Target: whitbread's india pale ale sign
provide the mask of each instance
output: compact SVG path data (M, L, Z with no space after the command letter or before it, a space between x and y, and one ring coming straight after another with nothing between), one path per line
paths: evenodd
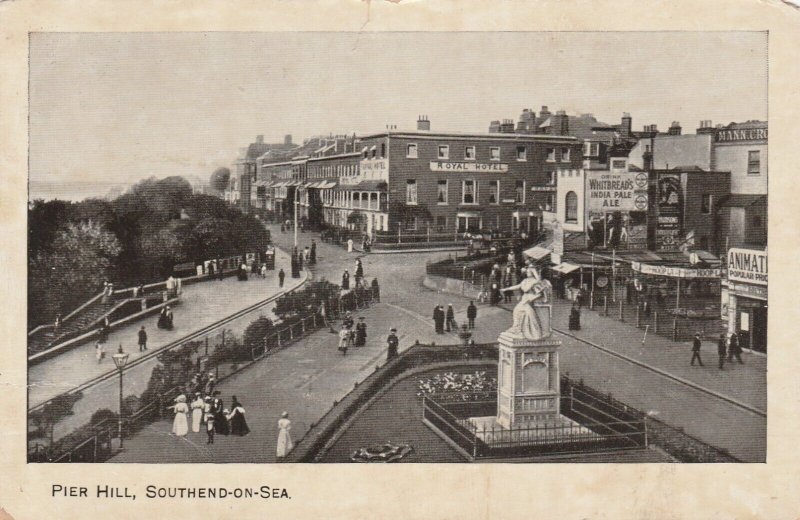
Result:
M767 251L733 248L728 251L728 280L763 285L768 285L768 272Z

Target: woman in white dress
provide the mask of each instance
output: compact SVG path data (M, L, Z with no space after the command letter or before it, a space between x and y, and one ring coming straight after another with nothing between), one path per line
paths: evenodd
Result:
M196 433L200 432L201 423L203 415L204 407L204 402L201 396L201 392L196 392L196 396L195 400L191 403L192 415L192 431Z
M187 400L185 395L181 395L176 398L176 404L171 407L174 410L175 416L172 429L172 434L179 436L184 436L188 434L188 422L187 415L189 411L189 407L186 403Z
M277 457L279 460L284 458L293 448L293 443L290 435L291 423L288 412L283 412L281 418L278 422L279 431L277 443Z

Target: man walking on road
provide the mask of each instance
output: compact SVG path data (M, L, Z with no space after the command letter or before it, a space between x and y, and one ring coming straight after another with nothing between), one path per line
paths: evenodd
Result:
M388 347L387 354L387 361L391 361L393 359L398 356L399 341L396 334L397 330L395 327L390 330L390 334L387 338L387 343Z
M719 369L722 370L724 365L725 358L727 353L726 350L726 334L722 333L719 338L718 343Z
M435 327L435 332L438 334L444 334L444 327L445 315L443 310L440 305L436 305L434 309L433 316Z
M732 333L730 337L728 352L728 361L733 362L734 355L739 363L743 365L743 361L741 357L742 350L739 344L738 337L736 333Z
M143 325L138 332L138 343L140 352L147 350L147 345L146 347L147 339L147 334Z
M694 338L693 342L692 351L692 356L690 364L693 366L696 359L698 361L700 366L704 366L702 360L700 356L700 350L702 344L700 338L700 333L697 333Z
M454 310L452 304L448 304L448 307L446 313L446 328L447 332L449 332L457 330L457 326L456 322L454 318Z
M311 265L315 265L316 263L316 244L315 240L312 240L311 248L310 249L310 253L309 264Z
M279 271L278 275L279 283L279 288L282 288L284 284L285 274L284 270L281 268Z
M477 309L473 301L470 301L467 311L468 325L469 329L475 329L475 320L477 316Z

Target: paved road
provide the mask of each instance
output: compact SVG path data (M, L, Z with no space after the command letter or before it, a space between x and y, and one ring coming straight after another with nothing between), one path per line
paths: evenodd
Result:
M202 282L184 287L180 304L174 308L175 328L171 331L156 328L157 315L127 325L111 333L106 347L107 353L106 359L99 365L96 360L94 342L90 342L31 367L28 372L29 396L29 409L59 394L77 387L94 378L116 370L110 356L120 344L130 355L130 362L142 356L138 350L138 330L144 324L148 335L148 353L217 321L240 310L265 299L278 292L277 269L283 268L288 273L284 289L290 289L298 284L299 280L291 278L288 266L289 262L287 254L279 250L277 254L275 271L269 271L266 279L254 275L248 282L240 282L234 277L228 277L221 281ZM273 305L269 304L262 312L271 317Z
M123 462L188 462L237 461L270 462L274 459L277 420L284 409L292 413L295 438L301 435L339 399L383 361L385 354L384 338L391 326L399 328L402 349L419 342L456 343L456 335L436 336L430 316L434 305L452 302L457 310L456 321L463 322L467 300L451 295L430 292L421 286L425 263L448 255L444 253L407 254L365 256L363 260L367 279L377 275L381 285L382 304L363 311L370 328L368 346L342 357L335 349L335 336L323 331L269 357L221 384L225 400L236 394L244 403L253 434L243 438L223 438L209 448L202 433L179 439L169 435L170 422L155 423L126 443L126 451L113 460ZM766 453L766 419L573 339L562 335L561 363L562 371L651 414L747 461L763 461ZM650 337L642 348L642 332L630 325L585 310L583 318L584 328L579 334L606 347L703 386L760 407L766 404L765 359L746 355L745 363L720 372L714 365L711 351L706 368L688 368L688 346L674 344L663 338ZM318 241L317 276L337 281L346 266L352 271L356 254ZM508 308L483 306L480 310L475 338L479 343L493 341L510 323ZM566 325L568 305L556 304L554 319L556 327ZM292 236L272 230L277 245L290 245ZM311 233L300 235L300 245L310 244Z

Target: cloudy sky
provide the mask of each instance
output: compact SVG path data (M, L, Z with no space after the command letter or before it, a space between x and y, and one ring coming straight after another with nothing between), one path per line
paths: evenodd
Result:
M206 179L216 166L230 166L238 151L262 133L267 141L279 141L289 132L298 141L315 134L381 131L388 123L412 129L418 114L428 114L434 130L486 131L490 119L517 118L523 108L567 109L568 113L592 113L600 120L615 124L626 110L633 115L634 129L653 122L664 130L675 119L690 133L703 118L718 123L767 118L767 33L550 33L177 33L31 34L30 87L30 183L111 182L129 183L148 176L186 175Z

